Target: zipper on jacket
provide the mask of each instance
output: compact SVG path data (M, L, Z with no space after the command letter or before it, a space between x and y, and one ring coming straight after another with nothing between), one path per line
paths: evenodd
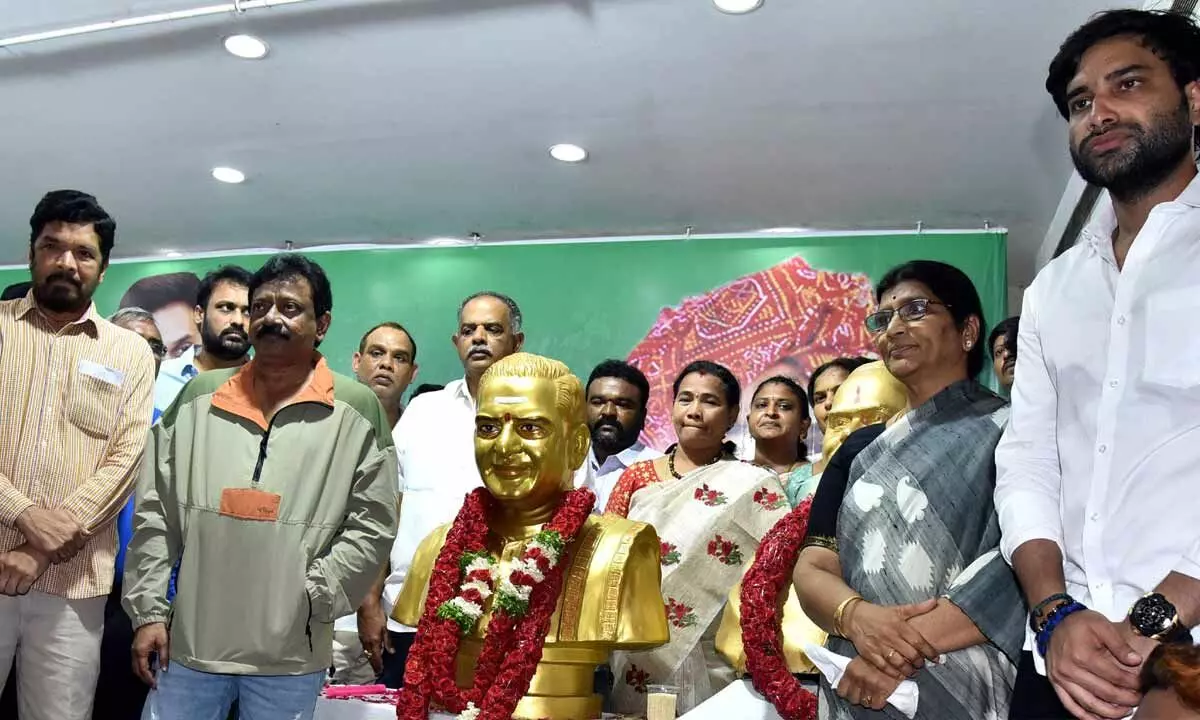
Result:
M267 429L261 438L259 451L254 471L251 479L251 483L254 487L260 483L262 470L267 454L269 438L274 424L274 419L279 415L277 411L268 424Z
M257 486L261 480L261 475L267 454L269 438L274 426L274 422L284 410L302 405L313 404L329 407L323 403L312 401L304 401L284 406L277 411L268 423L267 428L262 437L254 471L251 480L251 484Z
M313 613L312 606L312 599L306 588L305 593L308 604L308 615L306 622L305 633L309 644L310 654L313 652L313 640L311 626L311 622Z

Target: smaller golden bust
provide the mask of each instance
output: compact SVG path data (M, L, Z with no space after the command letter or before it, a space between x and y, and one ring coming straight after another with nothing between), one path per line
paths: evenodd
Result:
M822 445L823 459L830 459L847 437L855 431L869 425L885 422L907 407L907 392L903 384L890 373L882 361L873 361L852 371L836 393L827 416L825 433Z
M660 542L652 526L615 517L592 514L567 550L569 561L541 659L527 693L515 710L514 718L582 719L600 717L601 699L593 693L594 671L614 650L641 651L669 642L669 632L661 593ZM561 362L520 352L500 360L485 372L479 384L475 439L475 458L484 484L499 508L489 520L489 548L504 574L528 541L553 517L588 451L589 436L584 415L584 395L581 383ZM416 626L421 616L430 576L450 526L442 526L425 538L417 549L392 617L408 626ZM461 688L470 685L491 614L490 601L481 620L459 649L456 679Z
M822 446L823 459L827 462L851 433L866 426L886 421L907 407L907 394L905 388L886 368L883 362L875 361L854 369L835 394L827 419L827 426ZM806 642L823 646L827 635L804 615L794 591L790 586L782 617L783 649L789 669L794 673L811 673L817 671L802 650ZM745 656L740 625L740 604L741 582L730 592L716 640L717 649L739 675L745 672Z

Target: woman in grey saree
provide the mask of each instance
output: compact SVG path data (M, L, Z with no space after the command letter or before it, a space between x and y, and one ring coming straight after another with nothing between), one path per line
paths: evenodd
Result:
M1026 612L1014 576L998 552L1000 532L992 502L995 474L993 454L1008 412L1002 400L972 380L983 364L982 311L974 286L960 270L941 263L915 261L889 271L876 290L879 311L868 317L868 327L889 370L907 387L910 409L884 426L872 426L852 435L830 462L814 500L807 539L795 572L796 592L808 616L832 634L826 647L852 660L837 687L821 683L819 716L824 719L904 718L887 700L903 679L915 681L920 692L916 720L1006 719Z

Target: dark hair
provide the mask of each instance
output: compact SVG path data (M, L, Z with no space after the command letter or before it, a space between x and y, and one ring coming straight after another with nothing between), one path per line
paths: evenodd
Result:
M807 384L807 397L810 401L815 395L815 385L818 378L826 371L833 368L839 368L845 371L848 375L860 366L873 362L868 358L858 356L856 357L841 357L835 358L818 366L810 375Z
M692 374L710 375L716 377L722 384L727 405L736 412L739 408L741 391L739 382L729 369L722 365L708 360L699 360L690 363L681 370L673 384L673 396L677 396L682 382L686 377Z
M625 361L614 359L607 359L598 364L591 372L584 388L586 394L594 381L601 378L616 378L627 382L637 388L640 394L640 415L644 417L647 410L650 389L648 380L642 371L635 366Z
M5 288L0 295L0 301L12 300L24 297L28 292L32 285L32 283L28 281L12 284Z
M82 224L90 223L99 238L99 245L102 266L107 266L110 254L114 245L116 226L115 221L99 204L95 196L75 190L62 189L46 193L37 205L30 219L31 234L30 239L30 250L48 223L55 222Z
M768 378L759 383L752 397L752 402L766 385L781 384L788 388L796 397L799 403L799 408L804 419L810 419L809 406L809 399L805 392L794 379L781 375L777 375ZM808 448L804 436L800 435L798 446L799 459L804 459L808 457Z
M361 338L358 353L365 353L367 340L372 333L381 328L388 328L402 332L405 334L413 348L413 352L411 360L415 362L417 355L417 344L411 333L405 327L398 323L390 321L384 321L370 328Z
M438 391L444 389L445 386L440 384L424 383L417 386L410 395L410 401L420 395L425 393Z
M1072 33L1064 42L1050 64L1045 86L1062 116L1068 119L1069 113L1066 98L1068 84L1076 74L1083 55L1096 44L1115 37L1137 37L1143 45L1165 62L1180 89L1200 78L1200 29L1185 15L1168 12L1123 9L1099 13Z
M139 279L130 286L122 297L118 307L141 307L151 312L155 312L173 303L184 303L190 309L195 305L200 279L192 272L177 272L150 276Z
M257 290L267 283L292 278L304 278L310 286L313 300L315 317L319 317L332 311L333 301L330 283L323 269L319 265L303 255L296 253L280 253L270 258L252 275L249 287L249 294L252 299Z
M1200 647L1189 642L1161 644L1154 648L1143 665L1141 675L1142 693L1155 689L1174 690L1180 701L1194 712L1200 712Z
M902 282L917 282L926 286L947 308L957 327L961 330L970 316L975 315L980 322L979 333L982 338L987 329L981 302L977 290L969 277L958 268L943 262L930 260L913 260L888 270L875 288L875 301L880 302L884 293ZM967 352L967 365L968 377L976 378L984 367L985 349L978 339Z
M469 296L461 302L458 312L458 319L461 325L462 314L467 304L476 299L486 297L493 298L500 301L506 305L509 311L510 321L510 329L513 334L517 334L521 332L523 324L523 318L521 310L515 300L509 296L495 291L480 291Z
M233 265L225 265L207 274L200 282L196 297L196 305L200 307L202 311L207 311L207 307L213 291L218 284L224 282L243 287L249 288L252 275L247 269Z
M1019 328L1019 316L1014 316L1005 319L996 325L989 334L987 345L987 351L989 355L993 353L996 340L1001 337L1004 337L1005 346L1009 353L1015 357L1016 351L1016 338Z

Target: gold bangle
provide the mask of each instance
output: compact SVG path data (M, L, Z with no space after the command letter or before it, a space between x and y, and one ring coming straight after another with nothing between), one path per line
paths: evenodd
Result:
M842 601L835 610L833 617L833 622L834 634L840 637L846 637L842 627L842 622L845 612L854 602L863 600L862 595L854 594Z

